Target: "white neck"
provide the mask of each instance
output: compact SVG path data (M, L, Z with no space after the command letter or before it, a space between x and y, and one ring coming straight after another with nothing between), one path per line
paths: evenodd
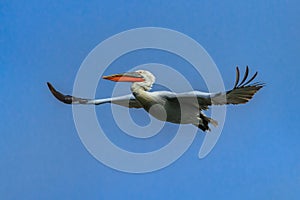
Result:
M152 83L148 82L135 82L133 83L132 83L131 87L131 91L136 93L138 92L145 91L149 91L152 87Z

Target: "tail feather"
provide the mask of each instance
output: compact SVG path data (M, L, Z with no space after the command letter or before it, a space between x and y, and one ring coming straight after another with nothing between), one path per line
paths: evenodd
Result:
M215 120L211 118L204 115L205 114L200 113L199 117L199 121L198 124L193 124L200 129L205 132L210 131L211 131L210 126L209 128L209 123L210 123L214 126L216 126L214 127L218 126L218 122Z

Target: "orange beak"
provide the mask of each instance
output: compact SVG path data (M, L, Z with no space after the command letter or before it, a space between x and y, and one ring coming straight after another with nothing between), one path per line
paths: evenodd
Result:
M136 72L128 72L126 73L121 74L117 74L106 76L101 77L104 79L105 79L117 82L142 82L146 80L143 77L143 76Z

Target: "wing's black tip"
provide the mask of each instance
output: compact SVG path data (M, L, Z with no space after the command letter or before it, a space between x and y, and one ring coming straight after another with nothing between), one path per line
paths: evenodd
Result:
M239 82L239 78L240 74L238 66L236 69L236 79L234 87L233 87L234 89L239 88L250 86L254 86L256 84L251 83L256 77L258 74L258 72L254 72L256 73L247 81L247 80L249 73L249 68L250 67L246 66L246 70L243 78L241 82ZM261 85L264 86L264 84Z
M53 86L50 82L47 82L47 85L52 94L54 95L55 92L57 92Z
M238 66L236 68L236 79L235 84L233 88L236 88L239 82L240 72Z
M47 82L47 85L50 91L56 98L57 99L62 102L68 104L72 104L72 97L68 95L64 95L56 90L52 85L51 83Z

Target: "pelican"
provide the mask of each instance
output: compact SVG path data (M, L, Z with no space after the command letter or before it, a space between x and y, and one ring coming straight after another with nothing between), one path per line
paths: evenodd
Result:
M48 81L47 84L52 94L60 101L67 104L90 104L97 105L107 103L111 103L130 108L142 108L158 120L179 124L191 124L206 132L211 131L209 124L216 126L218 125L217 121L207 116L201 111L206 110L212 105L237 104L243 104L248 102L253 97L256 92L262 88L265 84L258 82L252 83L258 73L256 72L252 77L247 80L249 72L248 65L242 80L240 82L240 72L238 67L236 67L236 78L234 86L232 89L225 92L210 93L198 91L193 91L181 93L176 93L168 91L160 91L150 92L152 86L155 81L155 77L151 72L144 70L139 70L132 72L128 72L120 74L116 74L102 77L104 79L117 82L132 82L131 89L132 94L117 97L100 99L92 99L80 98L69 95L65 95L56 90Z

